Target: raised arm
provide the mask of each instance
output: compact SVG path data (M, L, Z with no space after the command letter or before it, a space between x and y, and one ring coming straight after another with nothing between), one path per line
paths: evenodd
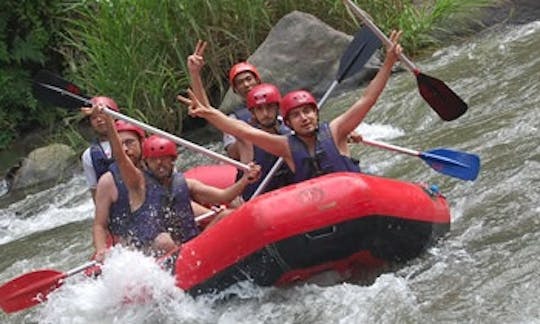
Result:
M200 73L205 63L204 58L204 52L207 46L207 42L198 40L194 53L187 57L187 66L191 81L191 86L195 95L204 105L209 106L210 104L209 100L204 87Z
M236 119L230 118L217 109L204 105L197 99L192 91L188 89L189 98L178 96L177 99L188 107L190 115L204 118L217 128L224 132L252 143L257 146L276 156L281 156L285 158L290 158L290 151L288 147L288 141L286 136L271 134L253 127L242 121Z
M113 119L108 115L106 119L107 125L107 135L109 139L113 156L117 163L123 180L126 185L131 196L134 191L140 191L144 186L144 176L140 170L135 165L125 152L121 140L114 124Z
M225 189L222 189L207 185L199 181L191 179L186 179L192 199L201 204L224 204L228 203L241 194L249 183L256 181L260 177L261 167L253 162L249 162L250 170L239 180L232 185Z
M105 107L101 104L90 108L84 108L83 113L88 114L96 113L103 114L103 118L107 126L107 137L110 143L112 154L119 168L122 179L130 192L130 196L135 191L140 191L144 186L144 176L142 173L134 164L123 149L123 145L116 129L113 118L102 111Z
M330 122L330 127L337 145L340 146L346 143L347 137L363 120L369 111L375 104L377 100L383 91L388 81L394 64L398 59L399 53L401 53L402 49L398 42L402 32L392 31L390 37L393 45L387 49L385 61L375 77L369 84L361 98L357 101L345 112Z

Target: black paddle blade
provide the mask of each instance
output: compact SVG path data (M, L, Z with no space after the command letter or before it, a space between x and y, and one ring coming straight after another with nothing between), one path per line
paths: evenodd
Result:
M88 105L87 103L90 98L84 95L79 87L70 82L65 80L50 72L45 70L40 70L34 78L32 86L33 95L39 100L53 105L70 109L74 109Z
M466 112L469 106L452 90L442 81L426 75L422 73L418 73L416 76L420 94L425 100L436 112L443 120L448 121L455 120Z
M360 71L375 52L382 44L378 38L368 27L364 26L355 35L353 39L343 55L341 59L336 79L338 83L347 78Z

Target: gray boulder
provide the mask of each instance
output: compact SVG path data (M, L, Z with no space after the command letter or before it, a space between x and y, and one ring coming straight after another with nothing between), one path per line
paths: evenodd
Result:
M336 30L312 15L297 11L293 11L282 18L272 29L264 41L247 61L257 66L264 82L272 83L278 86L283 94L295 89L306 89L312 92L316 98L320 98L334 80L339 64L339 60L352 39L352 36ZM377 58L372 58L363 72L343 83L342 89L370 77L378 68ZM230 88L220 106L221 110L229 112L242 101Z
M17 191L47 184L58 183L66 180L73 175L78 166L78 156L72 148L63 144L52 144L47 146L35 149L25 158L21 160L20 164L16 168L12 170L9 181L9 187L10 191Z

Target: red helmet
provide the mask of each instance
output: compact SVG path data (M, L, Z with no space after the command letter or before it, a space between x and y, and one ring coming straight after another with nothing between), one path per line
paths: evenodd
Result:
M247 62L241 62L236 64L230 69L229 74L229 80L230 84L234 89L234 80L237 75L244 72L251 72L255 76L257 80L261 80L260 76L255 66Z
M311 93L307 91L303 90L297 90L288 93L283 97L280 103L280 112L284 119L290 111L295 108L299 107L303 105L312 105L317 109L317 103L315 99Z
M275 103L279 104L281 99L281 95L279 90L276 86L267 83L263 83L258 85L251 89L247 95L246 102L247 100L247 106L250 110L260 105L264 104L268 104Z
M161 137L157 135L152 135L146 139L143 144L143 158L149 158L167 156L171 156L175 158L177 157L177 148L176 144L168 139Z
M141 140L142 141L145 137L145 132L139 127L130 123L126 122L122 120L116 120L115 123L115 127L117 131L118 132L131 131L135 133L139 136L139 140Z
M91 98L90 102L91 101L93 105L103 104L107 106L109 108L117 112L119 112L119 110L118 106L115 101L111 98L103 96L97 96L92 98Z

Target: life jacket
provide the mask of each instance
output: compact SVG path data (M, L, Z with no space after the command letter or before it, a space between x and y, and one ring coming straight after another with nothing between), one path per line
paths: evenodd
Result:
M259 180L246 186L246 187L242 194L245 201L249 200L274 165L278 158L262 149L257 146L253 145L254 155L254 161L261 166L261 176ZM290 181L292 174L286 163L282 163L281 167L276 172L272 178L261 192L262 193L283 187L291 183ZM278 134L283 135L289 134L291 131L286 125L278 120L278 126L276 130ZM243 171L239 170L237 174L237 182L243 175ZM249 123L253 126L260 129L260 125L253 123Z
M116 202L113 202L109 210L109 225L108 223L109 230L113 236L126 237L131 214L128 190L121 176L119 168L115 161L109 168L116 186L118 195Z
M100 177L109 170L109 166L114 162L114 158L109 158L106 154L98 139L95 139L90 146L90 155L92 162L96 175L96 179L99 180Z
M295 172L293 176L293 183L295 183L325 174L335 172L343 171L360 172L358 161L346 156L341 155L332 137L331 131L328 123L321 123L317 131L317 136L315 146L315 156L311 156L305 143L293 133L288 136L289 146L294 160L295 168Z
M194 214L192 209L188 186L183 174L178 172L174 173L170 191L162 185L149 173L145 172L146 190L145 200L142 206L134 212L130 212L128 192L120 177L119 169L115 168L112 172L118 189L118 199L111 207L109 221L109 228L112 234L126 238L130 243L139 248L147 246L162 232L169 232L175 241L186 242L200 233L195 221ZM118 185L123 186L121 190Z
M252 120L252 115L248 108L247 108L245 104L243 104L238 106L233 110L232 114L235 115L236 118L245 122L249 124L251 124Z

